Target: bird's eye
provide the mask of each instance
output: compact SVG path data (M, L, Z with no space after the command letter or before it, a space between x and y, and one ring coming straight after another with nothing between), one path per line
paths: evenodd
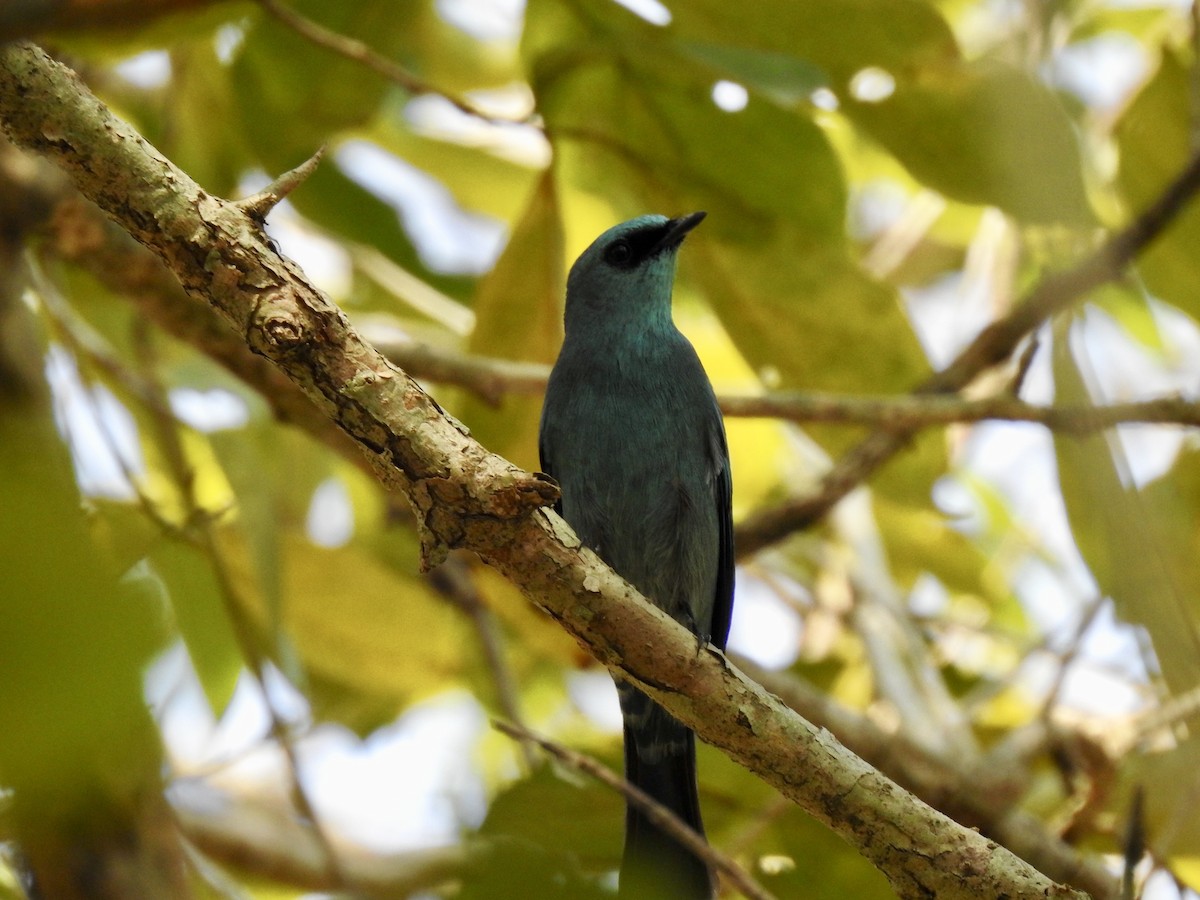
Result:
M620 240L609 247L605 254L605 258L608 263L618 266L625 266L632 260L633 252L631 245L626 240Z

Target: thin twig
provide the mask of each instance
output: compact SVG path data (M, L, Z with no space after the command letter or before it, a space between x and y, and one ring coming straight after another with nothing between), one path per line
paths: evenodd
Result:
M1200 427L1200 402L1176 396L1098 406L1046 406L1029 403L1007 394L975 399L947 395L854 396L812 391L804 392L778 392L762 395L719 395L718 402L726 417L773 418L802 423L819 423L874 427L882 431L906 432L928 427L993 420L1035 423L1070 435L1083 435L1122 424L1152 424ZM413 377L466 388L493 406L505 395L538 395L544 392L550 366L472 355L411 341L375 340L375 346Z
M301 778L299 762L290 726L275 708L266 681L266 661L260 642L245 612L248 605L242 596L238 580L227 561L214 529L215 516L201 504L196 493L194 472L181 439L179 421L172 415L161 415L162 411L170 408L165 389L157 377L158 364L147 321L139 318L135 323L135 347L143 369L142 378L158 394L158 401L147 408L155 427L160 445L184 504L188 532L209 563L239 650L260 694L270 722L270 736L277 741L286 758L292 798L298 812L308 825L323 853L329 878L337 884L348 885L336 849L327 834Z
M1135 735L1131 743L1135 745L1146 740L1162 729L1176 726L1200 716L1200 685L1182 694L1167 698L1161 705L1150 710L1137 721Z
M622 794L642 812L656 826L668 834L691 852L725 875L738 891L753 900L775 900L759 883L730 857L715 848L671 811L634 785L615 774L597 760L513 724L493 720L493 727L512 738L535 743L564 765L593 777Z
M451 557L427 575L431 586L463 612L471 620L483 650L488 668L492 675L499 707L506 718L521 728L525 727L515 678L507 661L495 617L481 597L463 561L457 557ZM520 744L527 766L531 771L536 765L537 759L530 741L522 740Z
M469 101L431 85L397 63L378 53L365 43L333 31L306 17L278 0L258 0L259 5L281 23L314 44L362 65L414 95L433 95L442 97L463 113L492 124L528 124L532 118L510 119L488 114Z
M1200 426L1200 403L1177 396L1156 398L1148 401L1089 406L1081 405L1056 407L1035 405L1004 394L970 401L957 396L939 396L856 397L808 392L804 393L780 393L754 397L720 397L720 404L726 415L731 417L754 416L784 419L802 423L819 422L852 425L871 425L882 431L911 432L925 427L994 420L1037 423L1054 431L1079 436L1123 424L1170 424L1184 426Z
M1057 661L1057 672L1043 703L1039 719L1048 723L1060 696L1072 665L1082 649L1083 638L1091 627L1102 608L1110 599L1104 595L1096 595L1086 605L1078 623Z
M1044 277L1007 316L991 323L946 368L930 377L914 392L919 395L951 394L966 387L977 375L1008 358L1023 339L1047 319L1068 308L1092 290L1119 277L1136 255L1160 234L1200 189L1200 153L1196 153L1155 202L1127 227L1113 235L1090 256L1072 268ZM814 495L791 501L752 516L737 529L736 544L738 557L746 557L818 521L847 494L862 483L907 443L917 428L907 427L895 431L873 433L849 452L825 476L820 490Z
M270 211L313 174L324 155L326 149L323 144L304 162L279 176L262 190L237 202L238 206L250 216L262 223Z

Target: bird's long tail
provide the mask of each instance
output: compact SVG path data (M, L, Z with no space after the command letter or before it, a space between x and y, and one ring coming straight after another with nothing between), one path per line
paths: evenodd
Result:
M639 691L626 684L618 685L624 722L625 778L675 814L698 833L704 835L697 786L694 734ZM715 887L712 874L705 862L656 826L633 803L627 803L625 843L620 876L619 898L627 900L711 900Z

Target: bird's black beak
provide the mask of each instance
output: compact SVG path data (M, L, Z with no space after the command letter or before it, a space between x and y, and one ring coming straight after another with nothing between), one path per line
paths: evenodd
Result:
M699 211L670 220L667 224L665 230L650 255L677 247L691 230L695 228L708 214L703 211Z

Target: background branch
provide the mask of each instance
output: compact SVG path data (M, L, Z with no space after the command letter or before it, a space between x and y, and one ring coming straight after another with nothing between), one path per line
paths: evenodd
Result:
M261 357L255 356L210 308L188 296L170 270L106 219L93 204L70 193L58 196L50 236L55 254L84 268L111 290L126 297L161 328L209 356L261 395L280 421L294 424L361 465L362 456L352 449L342 432L317 411L293 383ZM1179 396L1099 406L1051 407L1032 404L1007 395L968 399L957 396L923 395L862 397L810 392L778 392L761 395L720 395L720 404L726 416L776 418L799 423L832 423L900 431L993 419L1037 423L1056 431L1081 435L1122 424L1169 424L1200 427L1200 403ZM541 395L551 370L544 364L485 357L384 335L373 343L386 357L416 378L466 389L493 406L509 395Z
M754 900L773 900L772 896L729 856L711 845L675 814L644 791L612 771L598 761L521 727L508 723L493 721L494 727L515 740L534 743L564 765L595 778L611 789L620 793L645 813L648 819L720 873L743 895Z
M0 4L0 41L7 41L57 30L78 30L109 27L129 27L164 15L213 4L217 0L22 0L22 2Z
M839 833L884 872L900 897L1076 896L1000 847L922 804L746 678L718 652L696 652L693 636L635 593L579 542L558 517L540 508L556 497L550 486L488 453L443 414L437 404L361 339L339 310L309 284L294 265L278 256L255 223L237 205L211 197L97 101L69 71L32 46L11 46L0 50L0 120L12 140L55 161L82 191L163 259L191 294L208 300L257 353L269 358L360 445L383 483L406 494L422 522L426 563L431 565L448 546L472 549L517 585L604 664L621 672L690 727Z
M914 391L918 395L949 394L963 389L985 370L1006 360L1017 348L1021 341L1049 318L1076 303L1090 291L1119 277L1142 249L1161 233L1200 189L1200 153L1195 154L1155 201L1126 228L1109 237L1096 251L1074 267L1043 278L1006 317L992 322L944 369L928 379ZM837 503L905 445L917 428L906 426L890 432L875 432L850 451L825 475L818 493L756 513L737 526L738 557L746 557L818 521Z
M493 123L506 122L510 124L528 122L528 118L520 120L510 120L488 114L466 99L432 86L394 61L376 52L364 42L335 32L304 16L279 0L257 0L260 6L281 23L314 44L362 65L384 78L396 84L415 96L430 95L440 96L461 112L484 121Z

